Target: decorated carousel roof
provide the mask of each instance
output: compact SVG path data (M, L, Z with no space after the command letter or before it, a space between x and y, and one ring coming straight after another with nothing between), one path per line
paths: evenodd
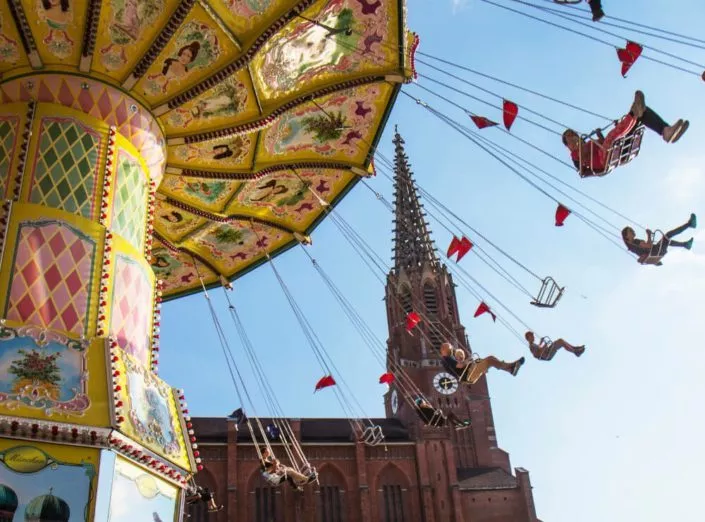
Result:
M165 281L164 296L168 298L199 290L198 272L209 286L240 275L305 238L326 214L326 204L335 204L361 176L372 174L371 155L401 84L412 77L413 36L405 31L404 0L10 0L0 3L0 87L4 102L22 99L21 89L34 88L38 97L100 113L115 93L126 93L139 104L121 109L155 139L154 151L147 160L153 179L160 179L155 208L152 264L158 277ZM30 87L12 86L31 73L45 79ZM112 115L119 120L119 104Z

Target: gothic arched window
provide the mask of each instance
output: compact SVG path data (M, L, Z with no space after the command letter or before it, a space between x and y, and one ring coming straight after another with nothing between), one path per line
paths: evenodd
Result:
M279 522L283 516L283 509L280 488L275 488L268 485L261 476L260 472L256 472L256 476L250 480L250 487L248 487L249 513L250 513L249 520L253 522Z
M409 505L409 499L408 482L402 472L395 466L389 465L383 469L378 478L377 483L377 502L379 513L378 522L406 522L411 515L412 511Z
M317 492L317 510L318 514L317 518L317 522L344 522L347 520L346 516L345 493L345 481L343 476L336 470L329 465L319 471L319 482L320 486Z

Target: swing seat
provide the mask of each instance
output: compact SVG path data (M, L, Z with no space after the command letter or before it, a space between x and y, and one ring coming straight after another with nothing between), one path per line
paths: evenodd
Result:
M273 474L265 472L263 472L262 475L266 482L275 487L281 485L286 479L286 473L277 473Z
M604 170L600 171L596 171L592 168L579 173L581 178L590 177L602 177L612 172L615 168L625 165L631 161L639 154L644 132L644 125L638 125L634 130L627 134L614 140L610 148L606 153L605 166ZM581 137L585 140L589 139L592 134Z
M549 276L543 279L541 287L536 297L529 303L537 307L544 308L554 308L563 294L565 287L560 287L552 277Z
M561 4L567 4L572 5L579 4L583 1L581 0L554 0L554 3Z
M366 427L357 440L369 446L376 446L383 442L384 438L384 434L380 425Z
M427 425L434 428L441 427L445 425L445 418L441 409L436 409L433 414Z
M643 265L659 265L666 254L666 250L667 242L665 236L661 230L654 230L652 238L653 243L648 256L643 259L639 259L638 262ZM658 241L654 240L658 237Z
M540 345L541 343L545 344L545 348L541 351L539 355L538 360L546 361L550 360L555 353L553 349L553 341L547 335L541 338Z
M604 174L611 172L615 168L627 164L636 157L639 153L644 132L644 126L640 125L635 129L626 135L615 140L607 154L606 166Z

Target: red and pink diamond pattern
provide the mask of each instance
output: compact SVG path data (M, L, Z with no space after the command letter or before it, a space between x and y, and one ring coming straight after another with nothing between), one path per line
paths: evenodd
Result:
M149 336L153 314L153 288L151 281L144 268L131 258L117 254L116 258L111 313L110 335L116 339L120 347L132 355L147 367L149 363L150 354L149 345L150 340Z
M87 326L88 306L91 293L92 276L96 246L95 241L60 221L26 222L20 225L17 242L16 255L11 278L12 283L6 307L6 316L8 320L37 325L50 329L61 330L80 335L85 335Z

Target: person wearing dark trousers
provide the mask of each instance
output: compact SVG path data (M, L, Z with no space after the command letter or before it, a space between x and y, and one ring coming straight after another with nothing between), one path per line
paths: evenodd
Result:
M690 250L695 239L691 238L687 241L678 241L673 238L690 228L696 228L697 224L697 217L692 213L688 222L665 233L662 238L656 241L652 231L647 229L647 241L636 238L635 231L630 227L625 227L622 231L622 238L628 250L633 253L639 255L639 262L643 262L649 257L661 257L665 255L669 246L674 246L684 248ZM658 261L657 265L662 264Z
M572 129L567 129L562 136L563 144L569 149L574 165L579 169L582 176L589 176L604 172L610 149L616 140L633 132L640 124L658 134L668 143L676 143L689 127L689 121L680 118L671 126L653 110L646 105L644 93L639 90L635 92L634 100L629 113L616 123L614 128L604 137L600 130L596 131L597 139L583 140L579 134Z

